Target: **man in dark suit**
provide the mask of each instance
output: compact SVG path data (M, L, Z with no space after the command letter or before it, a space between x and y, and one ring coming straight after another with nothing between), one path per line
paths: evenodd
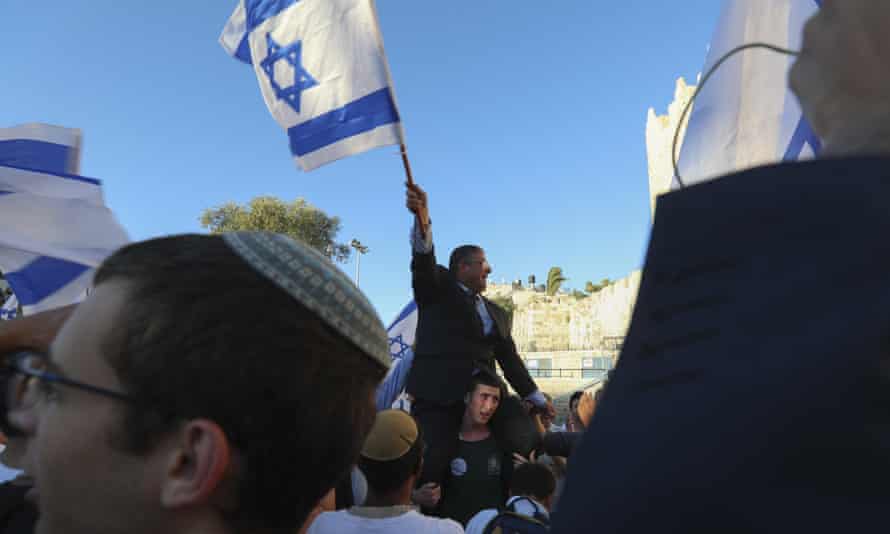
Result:
M510 332L510 321L506 312L481 294L486 288L487 277L491 270L483 249L472 244L456 248L451 254L448 268L438 265L435 258L426 193L414 183L408 183L406 206L416 216L412 239L413 258L411 266L414 294L418 309L415 356L406 384L407 393L413 398L412 411L427 438L428 445L421 482L437 484L443 479L456 441L462 415L467 384L476 371L494 372L496 360L509 383L524 400L527 408L533 405L552 413L553 407L536 386L518 353ZM504 400L492 422L497 439L504 447L529 453L526 436L533 435L533 426L516 400ZM532 433L525 433L526 426Z

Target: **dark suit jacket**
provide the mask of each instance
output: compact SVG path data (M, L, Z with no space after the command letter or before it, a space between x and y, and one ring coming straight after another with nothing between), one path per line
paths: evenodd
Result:
M890 334L890 159L862 158L776 165L736 174L659 197L647 257L632 321L617 365L584 438L574 454L552 530L554 534L579 532L579 525L595 525L597 534L660 532L705 533L876 532L887 528L887 503L890 499Z
M476 309L475 298L463 289L447 268L437 265L433 251L429 254L414 254L411 266L415 300L418 307L418 322L415 341L415 356L405 389L416 398L439 403L450 403L462 399L473 369L478 366L487 366L494 371L494 359L499 363L508 381L521 396L527 396L537 389L518 353L510 333L510 321L505 311L487 299L485 303L494 325L490 336L483 335L483 326Z

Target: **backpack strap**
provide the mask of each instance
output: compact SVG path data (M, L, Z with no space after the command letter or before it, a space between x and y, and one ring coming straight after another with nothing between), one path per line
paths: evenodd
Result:
M516 504L523 501L528 502L534 509L534 513L531 517L544 524L549 526L550 522L548 516L541 512L540 505L527 496L521 496L514 500L508 505L506 506L505 510L516 514L520 513L516 511Z
M506 533L545 534L549 532L549 524L540 521L526 515L504 510L501 512L490 521L483 530L483 534L492 534L496 531Z

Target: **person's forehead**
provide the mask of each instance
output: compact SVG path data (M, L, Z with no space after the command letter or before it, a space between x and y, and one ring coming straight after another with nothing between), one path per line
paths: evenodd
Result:
M478 384L476 389L477 393L481 394L492 395L500 395L500 389L496 387L483 384Z
M73 372L80 374L84 372L97 371L103 367L109 367L103 356L103 346L115 329L127 300L127 285L124 281L112 280L99 285L75 310L63 326L50 346L49 357L54 368L67 374Z
M480 250L476 252L471 253L468 258L468 261L474 263L479 263L488 262L486 257L485 252Z

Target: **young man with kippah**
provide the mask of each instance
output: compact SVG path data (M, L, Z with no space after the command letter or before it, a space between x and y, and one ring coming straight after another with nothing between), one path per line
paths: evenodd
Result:
M411 416L401 410L386 410L378 413L375 422L360 454L359 466L368 481L368 496L363 506L355 506L347 510L324 513L318 516L309 529L307 534L407 533L459 534L463 532L462 527L454 521L421 515L411 504L411 494L422 467L424 444L419 428Z
M31 438L24 470L34 477L39 519L35 530L41 534L193 534L294 534L321 498L351 470L375 416L374 393L390 359L385 331L371 304L342 272L315 250L278 234L248 232L217 235L180 235L131 244L114 253L95 271L95 289L66 319L57 335L48 319L49 349L27 336L0 345L0 349L39 349L9 359L13 369L36 385L11 412L9 420ZM250 310L249 323L235 310Z

